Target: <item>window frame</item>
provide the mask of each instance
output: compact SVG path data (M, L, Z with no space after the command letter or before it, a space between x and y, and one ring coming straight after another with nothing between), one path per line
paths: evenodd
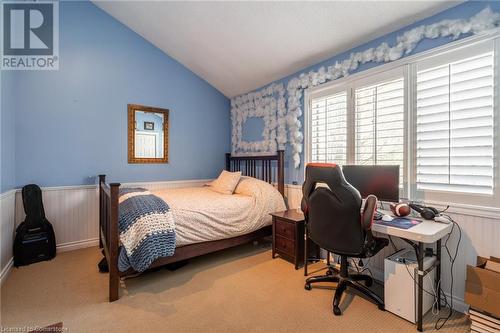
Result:
M304 113L304 144L304 153L304 160L306 164L312 160L312 148L311 144L312 138L312 132L311 128L312 118L312 103L313 99L325 97L331 95L337 94L344 91L347 93L347 104L346 102L347 111L346 120L348 125L350 122L350 117L349 110L352 103L352 97L347 89L344 89L344 84L326 84L318 86L318 88L311 92L306 89L304 96L304 100L307 104L306 108L307 112ZM347 125L347 140L346 147L347 153L346 160L350 161L349 157L351 154L352 147L350 145L350 139L353 135L353 130Z
M355 125L356 127L355 118L355 93L357 89L360 89L386 82L402 77L405 86L407 80L405 67L404 65L391 69L366 77L355 80L353 80L351 94L353 102L352 114L353 120L353 134L355 133ZM408 153L407 135L405 133L403 142L404 146L403 157L404 166L403 164L403 193L401 193L401 197L406 197L407 189L407 174L406 170L407 168L406 163L407 165L406 157ZM408 109L407 92L405 89L404 94L404 102L403 119L404 127L403 132L406 133L408 120L407 121ZM353 142L353 156L352 160L348 160L350 163L355 164L355 143L356 137L353 135L352 140Z
M346 91L348 95L347 110L347 163L354 163L355 149L354 89L384 81L384 77L391 79L391 75L399 70L403 73L405 92L405 109L404 122L405 164L403 168L403 188L400 197L411 200L417 200L444 205L451 203L464 207L483 207L500 208L500 32L496 32L483 36L470 37L464 40L456 41L416 55L412 55L393 62L381 65L314 87L304 90L304 160L305 164L311 161L311 132L310 128L312 99L329 95L342 91ZM416 151L416 98L417 70L418 64L431 64L440 58L451 57L449 62L466 58L467 54L479 54L482 46L492 43L494 52L494 109L493 113L494 121L494 171L493 194L468 193L464 194L458 192L442 190L417 190L416 177L417 168Z
M493 119L494 164L493 171L494 175L493 190L493 194L469 193L462 193L455 191L439 190L425 189L427 190L418 189L416 180L417 176L417 153L416 149L412 149L410 158L413 160L412 164L413 168L412 173L413 178L410 188L410 199L428 202L458 203L475 206L500 207L500 169L499 165L500 151L499 137L500 125L499 92L498 94L499 82L499 64L500 38L483 41L444 52L435 54L413 62L409 65L413 74L412 81L414 95L412 97L414 102L411 108L411 122L410 127L412 131L411 142L412 147L416 147L417 134L416 127L417 116L416 103L416 95L417 75L419 62L427 69L443 64L441 58L447 58L446 62L451 63L493 50L494 52L494 94ZM491 42L493 45L488 46Z
M347 90L342 89L335 92L322 96L315 97L311 99L311 111L313 110L312 101L314 100L332 97L336 96L340 94L345 94L346 102L345 104L346 108L346 113L345 117L346 125L345 129L347 130L345 134L346 138L345 144L346 142L346 163L347 161L347 136L348 138L347 127L348 121L347 117L349 101L349 95ZM314 150L312 146L314 145L312 134L313 131L310 129L311 135L309 139L311 143L308 147L310 150L310 160L312 160L312 155ZM329 143L328 139L328 135L329 134L325 133L326 140L325 145L326 150L325 155L328 159L328 149L329 151L328 143ZM325 131L328 132L328 110L326 110L325 119ZM310 128L315 127L314 126L314 120L312 119L313 115L312 112L310 112L309 120L311 124ZM326 104L326 108L328 109L328 103L325 99ZM315 162L320 162L319 160Z
M312 160L311 145L312 135L310 125L312 121L312 103L313 99L320 98L346 91L347 95L347 154L346 159L348 164L355 164L355 149L356 145L355 128L355 90L367 87L396 79L403 78L406 86L406 74L405 65L399 65L389 69L383 68L372 74L351 76L328 83L319 86L305 91L305 110L304 117L305 139L304 156L306 164ZM407 158L407 134L404 135L403 186L400 192L400 198L407 198L408 188ZM404 133L407 133L407 110L408 106L406 93L405 91L404 112Z

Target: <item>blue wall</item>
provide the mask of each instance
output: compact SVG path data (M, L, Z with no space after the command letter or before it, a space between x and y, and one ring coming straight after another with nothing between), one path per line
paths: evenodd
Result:
M2 132L2 159L2 178L1 191L33 182L46 186L90 184L95 182L95 174L106 173L111 181L121 182L208 178L216 176L224 166L224 153L230 150L230 101L213 87L90 2L60 2L60 65L58 71L6 71L2 73L2 111L2 117L10 122L4 126L11 130L6 133ZM137 165L127 163L127 103L139 104L170 109L169 164ZM15 179L12 165L7 160L15 154Z
M458 19L469 18L488 6L494 11L500 12L500 1L469 1L403 28L397 31L388 34L364 44L348 50L325 61L303 69L280 80L273 82L283 82L286 88L287 83L294 77L301 73L313 70L317 70L322 66L328 67L337 61L341 61L349 57L351 53L356 52L363 51L369 48L377 46L383 42L387 42L391 46L396 45L396 37L400 35L404 32L422 24L431 24L446 19ZM293 163L291 155L291 149L288 144L286 151L285 162L285 182L290 183L295 182L302 183L304 174L303 163L304 156L301 154L301 165L299 169L293 168ZM431 40L424 40L409 54L411 55L440 46L453 41L453 38L439 38ZM251 124L248 128L244 127L243 130L247 137L252 137L261 133L263 128L255 126L255 124ZM363 71L367 69L381 65L377 63L367 63L359 66L354 73ZM304 124L303 115L300 120Z
M1 89L0 122L0 193L13 188L15 181L15 161L14 146L15 142L14 121L14 110L6 102L5 96L13 95L14 91L13 86L4 84L3 77L4 73L0 71L1 81Z

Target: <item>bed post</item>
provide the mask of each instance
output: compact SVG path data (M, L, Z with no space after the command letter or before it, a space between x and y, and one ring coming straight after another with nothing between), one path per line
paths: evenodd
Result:
M110 200L109 223L109 242L108 246L109 256L109 260L108 264L109 268L109 301L112 302L118 299L119 295L119 283L118 260L119 238L118 221L119 215L119 191L120 183L110 183Z
M231 171L231 153L226 153L225 155L226 159L226 163L225 168L226 171Z
M284 150L279 150L277 151L278 159L278 191L282 194L283 198L285 196L284 189Z
M103 249L102 236L102 227L104 223L105 219L106 218L102 215L104 214L103 203L104 198L103 197L103 193L102 184L105 183L105 175L99 175L99 183L98 187L99 193L99 248Z

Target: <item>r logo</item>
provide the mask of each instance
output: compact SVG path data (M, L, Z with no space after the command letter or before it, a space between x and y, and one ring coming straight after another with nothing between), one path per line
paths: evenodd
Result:
M5 3L3 6L3 56L25 56L29 55L40 56L54 55L54 14L53 3Z

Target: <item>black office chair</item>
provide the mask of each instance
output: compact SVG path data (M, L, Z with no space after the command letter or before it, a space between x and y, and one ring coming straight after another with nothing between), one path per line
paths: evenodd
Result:
M340 271L330 266L325 276L316 276L308 278L305 283L305 289L310 291L312 283L321 282L338 282L333 301L333 311L335 315L342 315L339 305L343 292L349 287L357 290L370 298L380 309L384 311L384 301L367 287L371 286L373 282L371 276L359 274L348 274L348 257L365 258L373 256L389 243L387 239L374 237L370 229L377 204L377 198L371 195L366 198L364 209L361 213L362 199L358 191L346 181L340 167L334 164L309 163L306 168L306 178L302 188L303 196L301 208L304 213L308 234L311 240L324 249L340 256L341 260ZM328 188L322 186L316 187L321 183L326 184ZM360 284L361 280L365 285Z

